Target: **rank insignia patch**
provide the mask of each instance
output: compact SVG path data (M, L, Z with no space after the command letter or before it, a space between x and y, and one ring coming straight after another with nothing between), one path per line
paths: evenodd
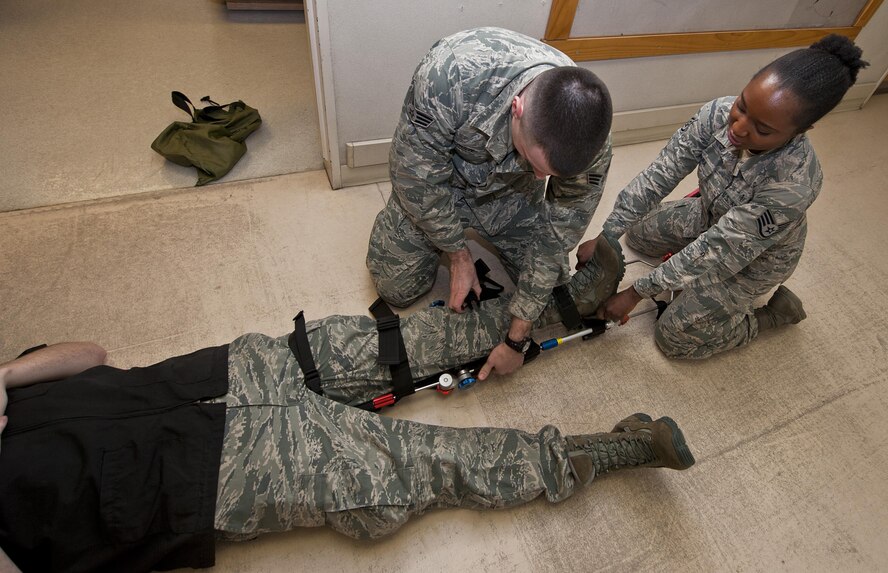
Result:
M588 185L596 186L600 186L603 179L603 175L596 173L587 173L586 176Z
M430 114L417 109L412 105L410 105L409 110L410 120L417 128L426 129L433 123L434 119Z
M778 231L779 227L773 217L769 210L765 210L759 217L757 221L759 233L763 238L769 237Z

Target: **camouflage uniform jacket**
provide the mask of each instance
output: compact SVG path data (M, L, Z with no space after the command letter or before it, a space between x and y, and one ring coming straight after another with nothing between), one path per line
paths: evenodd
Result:
M458 33L437 42L418 66L406 97L390 151L390 172L393 192L406 213L439 250L451 253L466 247L465 231L454 208L454 193L462 194L471 202L484 202L515 193L525 194L530 203L540 205L539 228L530 245L509 312L529 321L538 317L548 296L563 272L559 259L578 244L599 202L611 156L610 140L583 174L572 178L550 178L548 190L535 178L531 166L514 149L510 127L512 99L537 75L554 67L575 65L565 54L521 34L496 28L481 28Z
M633 286L641 296L653 296L663 291L718 283L738 273L767 250L788 249L800 252L806 233L806 211L819 194L822 183L822 172L812 146L805 134L799 134L780 148L754 155L740 164L738 150L732 146L727 137L729 114L735 97L723 97L708 103L674 135L655 161L643 171L619 194L614 209L604 224L604 233L618 237L650 211L697 167L705 231L695 240L648 275L637 280Z

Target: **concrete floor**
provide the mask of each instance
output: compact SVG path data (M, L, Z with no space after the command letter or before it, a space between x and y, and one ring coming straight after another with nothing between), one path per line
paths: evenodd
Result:
M512 375L451 396L418 395L393 408L389 414L437 424L515 426L532 431L550 422L569 434L605 430L624 415L638 411L674 417L682 426L699 463L687 472L651 470L609 474L558 506L539 500L518 509L498 512L436 511L413 521L393 536L375 543L356 542L324 529L304 530L219 546L217 572L319 570L356 571L884 571L888 556L884 535L888 521L888 419L888 335L885 330L888 274L885 182L888 178L888 95L876 96L864 110L827 116L811 133L827 176L823 192L810 211L809 244L799 267L787 284L804 299L808 320L763 336L749 346L702 362L671 362L658 353L652 338L653 317L638 318L594 341L567 346ZM386 183L331 192L323 171L316 171L173 192L160 192L0 214L0 323L4 324L0 361L42 341L94 340L108 348L113 365L134 366L226 341L245 331L284 334L300 307L311 318L333 313L362 314L375 297L364 263L369 230L390 189ZM617 148L604 199L587 235L595 236L618 191L657 154L663 142ZM441 298L446 281L441 280L428 299ZM690 180L676 194L694 189Z
M196 170L171 163L149 148L152 142L170 122L191 120L170 102L170 91L181 91L201 108L200 98L207 95L222 104L240 99L259 110L264 125L246 140L248 152L222 180L236 181L323 168L317 110L307 29L302 12L228 12L223 0L129 2L117 0L64 1L48 0L5 0L0 3L0 99L4 104L3 135L0 139L0 212L190 186L197 182Z

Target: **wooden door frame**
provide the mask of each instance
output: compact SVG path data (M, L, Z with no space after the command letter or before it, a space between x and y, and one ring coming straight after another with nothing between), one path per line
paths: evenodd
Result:
M543 41L565 53L575 61L586 61L725 51L732 51L771 48L788 48L808 45L831 33L846 36L853 40L869 21L883 0L868 0L851 26L825 28L790 28L776 29L628 35L592 37L569 37L580 0L553 0Z

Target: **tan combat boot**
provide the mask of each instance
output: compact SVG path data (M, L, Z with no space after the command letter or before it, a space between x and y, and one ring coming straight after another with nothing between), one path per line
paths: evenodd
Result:
M801 301L798 296L781 284L771 297L766 305L754 310L754 314L758 322L758 327L760 332L784 325L798 323L807 317Z
M663 417L655 421L645 414L635 414L620 421L611 433L605 433L567 437L568 459L572 472L579 483L586 484L592 481L595 476L622 468L643 467L663 467L680 470L688 469L696 462L684 439L683 433L671 418Z
M570 281L567 285L568 292L576 305L580 315L585 317L591 316L602 303L615 293L624 275L625 269L625 262L622 252L622 248L618 240L602 235L597 242L592 258L587 262L586 266L573 274ZM538 326L546 326L563 321L553 298L549 302L540 317Z

